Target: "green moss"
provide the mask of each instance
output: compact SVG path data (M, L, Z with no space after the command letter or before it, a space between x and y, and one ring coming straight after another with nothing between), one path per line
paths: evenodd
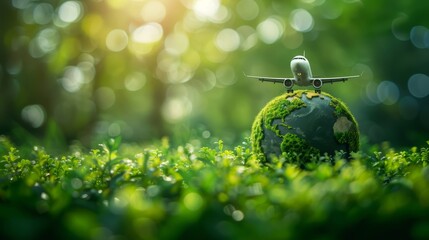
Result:
M341 101L335 98L328 94L324 94L331 98L330 106L331 106L335 109L334 113L337 119L343 116L347 118L349 121L353 122L353 124L349 130L350 131L348 131L344 133L339 133L335 134L335 137L339 144L348 144L349 146L350 151L354 151L355 152L359 150L359 137L358 125L354 117L351 113L348 107Z
M251 135L250 139L251 141L253 152L258 155L262 154L263 156L261 145L261 141L263 138L264 137L262 123L262 112L260 112L257 116L252 126Z
M265 112L263 120L264 126L266 126L274 132L275 132L277 136L282 137L278 128L279 124L273 124L274 119L281 119L283 123L286 116L287 116L293 111L300 108L305 107L305 103L301 99L301 93L292 93L290 94L285 94L281 96L276 98L272 101L264 108Z
M252 133L251 138L252 146L254 153L260 155L265 161L265 157L262 151L261 142L264 137L263 132L263 127L272 130L279 137L283 138L278 127L280 125L287 126L285 127L290 128L284 121L285 117L293 111L301 108L306 106L304 102L301 99L302 94L306 91L300 90L293 93L286 93L282 95L277 97L268 103L260 112L257 116L252 126ZM274 119L281 119L283 123L279 124L273 124Z
M292 129L293 128L289 125L285 123L280 123L279 126L282 126L288 129Z
M351 113L348 107L341 101L328 94L324 93L326 95L331 98L330 106L334 108L335 109L334 113L337 118L342 117L340 116L345 116L351 121L355 123L357 122Z
M285 153L286 159L291 162L303 166L313 157L320 156L320 151L317 149L309 145L307 141L306 141L295 134L287 133L283 138L281 145L281 149L282 153Z

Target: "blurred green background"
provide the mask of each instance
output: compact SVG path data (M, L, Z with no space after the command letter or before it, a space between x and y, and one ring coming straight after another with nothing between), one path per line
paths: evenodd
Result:
M330 93L346 102L360 125L361 133L369 144L388 141L394 146L403 147L423 144L428 139L429 121L429 30L428 1L293 0L289 1L241 0L77 0L70 1L50 0L5 0L0 2L0 133L12 137L17 144L43 140L46 146L58 149L76 140L85 145L90 145L102 138L121 136L124 141L144 142L170 135L174 141L187 141L192 135L204 139L219 138L230 144L236 143L249 134L254 117L269 100L284 92L283 86L264 83L245 78L242 73L273 76L291 76L289 65L291 58L305 51L315 76L337 76L364 73L363 77L343 83L323 86L323 90Z

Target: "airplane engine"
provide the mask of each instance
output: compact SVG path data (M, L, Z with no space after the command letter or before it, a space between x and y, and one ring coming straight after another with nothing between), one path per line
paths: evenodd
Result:
M316 89L320 89L322 87L323 83L320 79L317 79L313 80L313 87Z
M290 79L285 79L283 83L284 86L288 89L292 89L292 88L294 84L294 82Z

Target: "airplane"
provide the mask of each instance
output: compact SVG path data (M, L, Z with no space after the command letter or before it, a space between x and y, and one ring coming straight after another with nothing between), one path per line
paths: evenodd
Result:
M309 61L305 58L305 52L304 55L298 55L293 58L290 63L291 70L293 74L293 78L275 77L253 76L243 74L249 78L255 78L263 82L265 81L269 82L278 83L282 83L286 88L288 93L292 93L294 85L301 86L308 86L312 85L314 88L316 93L321 93L321 88L323 84L328 83L340 82L344 82L349 79L354 78L361 77L362 75L358 75L335 77L326 77L322 78L318 77L313 77Z

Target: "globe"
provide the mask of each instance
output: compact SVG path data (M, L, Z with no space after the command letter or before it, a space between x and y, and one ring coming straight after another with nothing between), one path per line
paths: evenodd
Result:
M338 153L343 153L346 155L359 150L359 138L358 125L354 117L344 103L331 95L324 92L318 93L308 90L299 90L292 93L286 93L271 100L258 114L252 126L251 137L252 148L254 153L259 155L262 162L267 162L272 161L273 157L283 157L288 160L300 164L304 164L314 158L318 159L322 156L328 155L332 156Z

